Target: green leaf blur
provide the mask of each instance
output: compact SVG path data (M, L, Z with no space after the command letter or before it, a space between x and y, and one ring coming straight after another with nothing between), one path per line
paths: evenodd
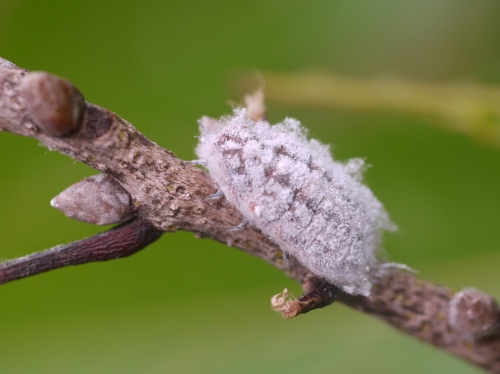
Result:
M72 81L89 101L118 113L151 139L184 159L192 159L198 120L203 114L217 117L230 111L227 100L240 101L230 88L236 73L258 71L291 72L315 68L356 76L389 76L436 81L471 80L489 84L500 84L500 3L486 0L361 1L207 1L165 2L152 0L115 2L107 0L68 1L0 0L0 56L30 70L44 70ZM5 373L346 373L476 373L477 369L402 334L369 317L337 305L286 321L270 310L269 297L287 287L299 294L299 287L274 268L235 249L185 233L167 234L147 249L126 259L57 270L0 287L0 372ZM500 207L500 151L460 135L446 133L426 125L426 119L388 113L366 115L349 112L276 107L268 104L270 121L279 121L285 116L297 117L321 142L333 144L334 155L340 159L363 156L371 166L365 178L399 227L399 232L386 236L385 247L391 260L405 263L418 270L421 276L457 290L471 285L500 298L500 231L498 227ZM96 171L38 145L35 141L2 133L0 137L0 193L2 197L0 258L12 258L91 235L104 229L71 220L49 206L49 200L63 189Z

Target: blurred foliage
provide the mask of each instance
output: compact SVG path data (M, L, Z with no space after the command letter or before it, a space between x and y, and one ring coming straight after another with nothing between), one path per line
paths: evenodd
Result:
M25 69L50 71L75 83L89 101L117 112L153 140L185 159L192 159L198 118L204 115L218 116L231 110L225 100L240 100L228 91L235 72L259 70L290 72L314 68L360 77L387 76L444 83L464 79L487 84L500 83L500 3L493 1L442 0L406 2L392 0L328 1L191 1L183 2L86 0L66 1L0 0L0 55ZM0 367L4 373L249 373L260 372L375 373L472 373L480 371L338 304L286 322L269 310L269 297L287 287L299 294L298 286L275 269L236 250L184 233L168 234L146 250L127 259L58 270L0 287L1 331ZM311 135L333 146L334 155L340 159L363 155L372 166L365 178L401 229L385 238L388 257L419 270L422 276L456 289L471 285L500 297L498 213L500 205L500 152L460 135L447 133L425 125L428 120L401 113L370 114L328 110L269 106L269 118L276 122L287 116L298 118L311 130ZM72 221L50 207L48 201L67 186L95 172L28 139L0 133L2 215L0 221L2 232L0 257L11 258L97 233L103 229Z
M500 86L482 85L475 82L449 82L440 84L405 80L392 78L360 79L318 71L306 71L289 74L265 72L262 80L265 84L267 102L273 105L282 105L286 107L324 108L332 110L348 110L359 113L363 112L376 113L391 112L425 117L430 125L437 126L446 130L464 134L491 146L500 147ZM255 75L244 75L238 79L244 87L244 81L255 80Z

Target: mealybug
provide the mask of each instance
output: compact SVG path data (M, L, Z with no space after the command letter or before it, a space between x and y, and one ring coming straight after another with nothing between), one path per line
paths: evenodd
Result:
M382 231L391 229L392 225L382 205L361 181L364 162L360 159L352 159L344 163L334 161L327 146L306 137L307 131L297 120L287 118L281 123L272 126L265 120L253 121L247 118L246 109L236 108L232 115L222 117L219 121L205 116L199 122L201 135L196 150L197 155L228 201L238 209L249 223L270 237L286 253L295 257L313 273L325 279L350 294L369 295L374 271L378 263L376 254Z

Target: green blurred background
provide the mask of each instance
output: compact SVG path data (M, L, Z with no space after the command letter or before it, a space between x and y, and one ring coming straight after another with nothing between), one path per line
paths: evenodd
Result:
M317 68L353 76L390 76L443 82L461 79L500 84L500 3L496 1L435 0L290 1L281 0L164 2L151 0L114 2L107 0L66 1L0 0L0 56L30 70L43 70L65 77L77 85L89 101L108 108L134 124L143 134L185 159L192 159L198 118L205 114L216 117L230 111L227 100L240 100L229 88L235 73L256 70L286 72ZM127 259L57 270L0 287L0 373L401 373L475 373L479 370L404 335L378 321L338 304L291 320L283 320L269 309L269 297L287 287L300 294L299 287L277 270L237 250L184 233L166 234L153 246ZM317 139L334 145L334 154L340 159L363 155L372 166L365 178L399 226L399 232L386 236L385 245L390 258L416 268L421 276L457 290L471 285L500 298L500 232L498 222L500 203L500 150L429 127L426 119L388 113L372 115L338 111L278 107L268 103L270 121L280 121L285 115L300 119ZM104 229L71 220L49 206L50 199L66 187L95 172L28 139L0 133L2 211L0 257L11 258L94 234Z

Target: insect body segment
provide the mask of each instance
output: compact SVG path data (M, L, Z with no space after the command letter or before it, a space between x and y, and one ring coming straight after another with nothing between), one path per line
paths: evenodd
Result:
M344 164L333 160L328 147L313 139L307 139L305 130L297 120L287 118L282 123L272 126L266 121L253 122L245 117L245 109L236 108L232 116L223 117L218 121L205 117L200 120L200 139L196 151L198 157L206 162L206 168L229 202L237 208L251 225L259 229L279 245L283 251L295 257L312 272L351 294L369 295L371 284L371 275L377 263L376 254L382 230L391 228L389 219L382 205L360 181L364 162L357 158Z

